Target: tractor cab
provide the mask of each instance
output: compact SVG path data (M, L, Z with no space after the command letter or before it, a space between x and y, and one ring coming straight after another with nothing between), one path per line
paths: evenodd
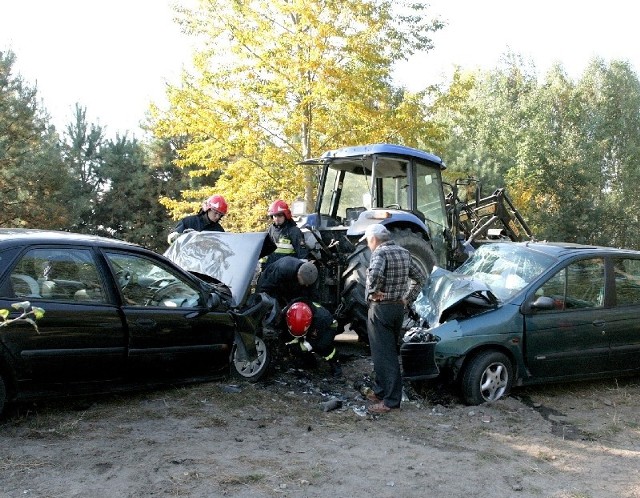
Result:
M435 155L403 146L384 144L375 144L328 151L319 158L308 160L304 164L318 165L319 185L314 212L300 216L300 225L316 229L323 233L331 232L333 236L344 234L350 241L355 242L360 238L369 224L382 223L390 229L409 229L431 243L436 251L445 257L444 233L447 225L447 219L441 172L445 167L441 159Z

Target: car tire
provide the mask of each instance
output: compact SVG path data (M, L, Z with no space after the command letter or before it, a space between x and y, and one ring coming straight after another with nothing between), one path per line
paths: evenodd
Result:
M505 354L498 351L485 351L472 358L464 370L461 382L462 393L465 402L470 405L478 405L487 402L495 401L508 395L513 384L514 370L512 362Z
M270 367L272 356L270 349L262 337L256 337L255 343L258 354L257 358L252 361L244 361L236 358L237 346L233 346L231 357L232 370L235 376L252 383L257 382L266 376Z

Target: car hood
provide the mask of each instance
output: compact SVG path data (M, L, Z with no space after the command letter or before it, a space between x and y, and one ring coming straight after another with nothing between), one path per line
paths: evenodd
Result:
M429 328L454 318L466 318L498 307L499 301L487 285L468 276L458 274L435 266L430 276L415 304L416 311Z
M164 256L189 272L206 275L222 282L230 288L232 295L232 306L237 307L242 305L247 295L256 270L261 252L266 236L266 232L239 233L219 232L190 232L183 234L165 251Z

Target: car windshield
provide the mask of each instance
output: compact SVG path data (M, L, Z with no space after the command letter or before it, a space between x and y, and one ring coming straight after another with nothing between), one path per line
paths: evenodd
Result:
M512 297L530 283L555 262L553 257L533 250L524 245L507 243L485 244L478 248L462 266L455 270L456 273L472 277L488 286L498 299L504 301Z

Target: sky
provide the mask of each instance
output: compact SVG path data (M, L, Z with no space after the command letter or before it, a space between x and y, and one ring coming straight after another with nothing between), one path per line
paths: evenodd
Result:
M32 85L37 85L38 93L57 128L61 131L73 120L75 103L86 107L89 121L103 126L111 138L116 134L143 137L139 124L152 101L163 105L166 85L179 82L181 68L189 64L192 45L173 20L172 0L0 0L0 51L12 50L17 58L14 70ZM432 51L414 56L407 62L399 65L395 75L396 81L414 91L430 84L446 82L456 65L468 69L494 69L507 52L514 52L533 62L542 76L554 63L561 63L571 78L578 79L592 58L628 61L638 74L640 67L640 41L636 25L640 7L632 0L586 1L564 0L527 2L515 0L430 0L430 11L444 20L448 26L433 35L435 47Z

